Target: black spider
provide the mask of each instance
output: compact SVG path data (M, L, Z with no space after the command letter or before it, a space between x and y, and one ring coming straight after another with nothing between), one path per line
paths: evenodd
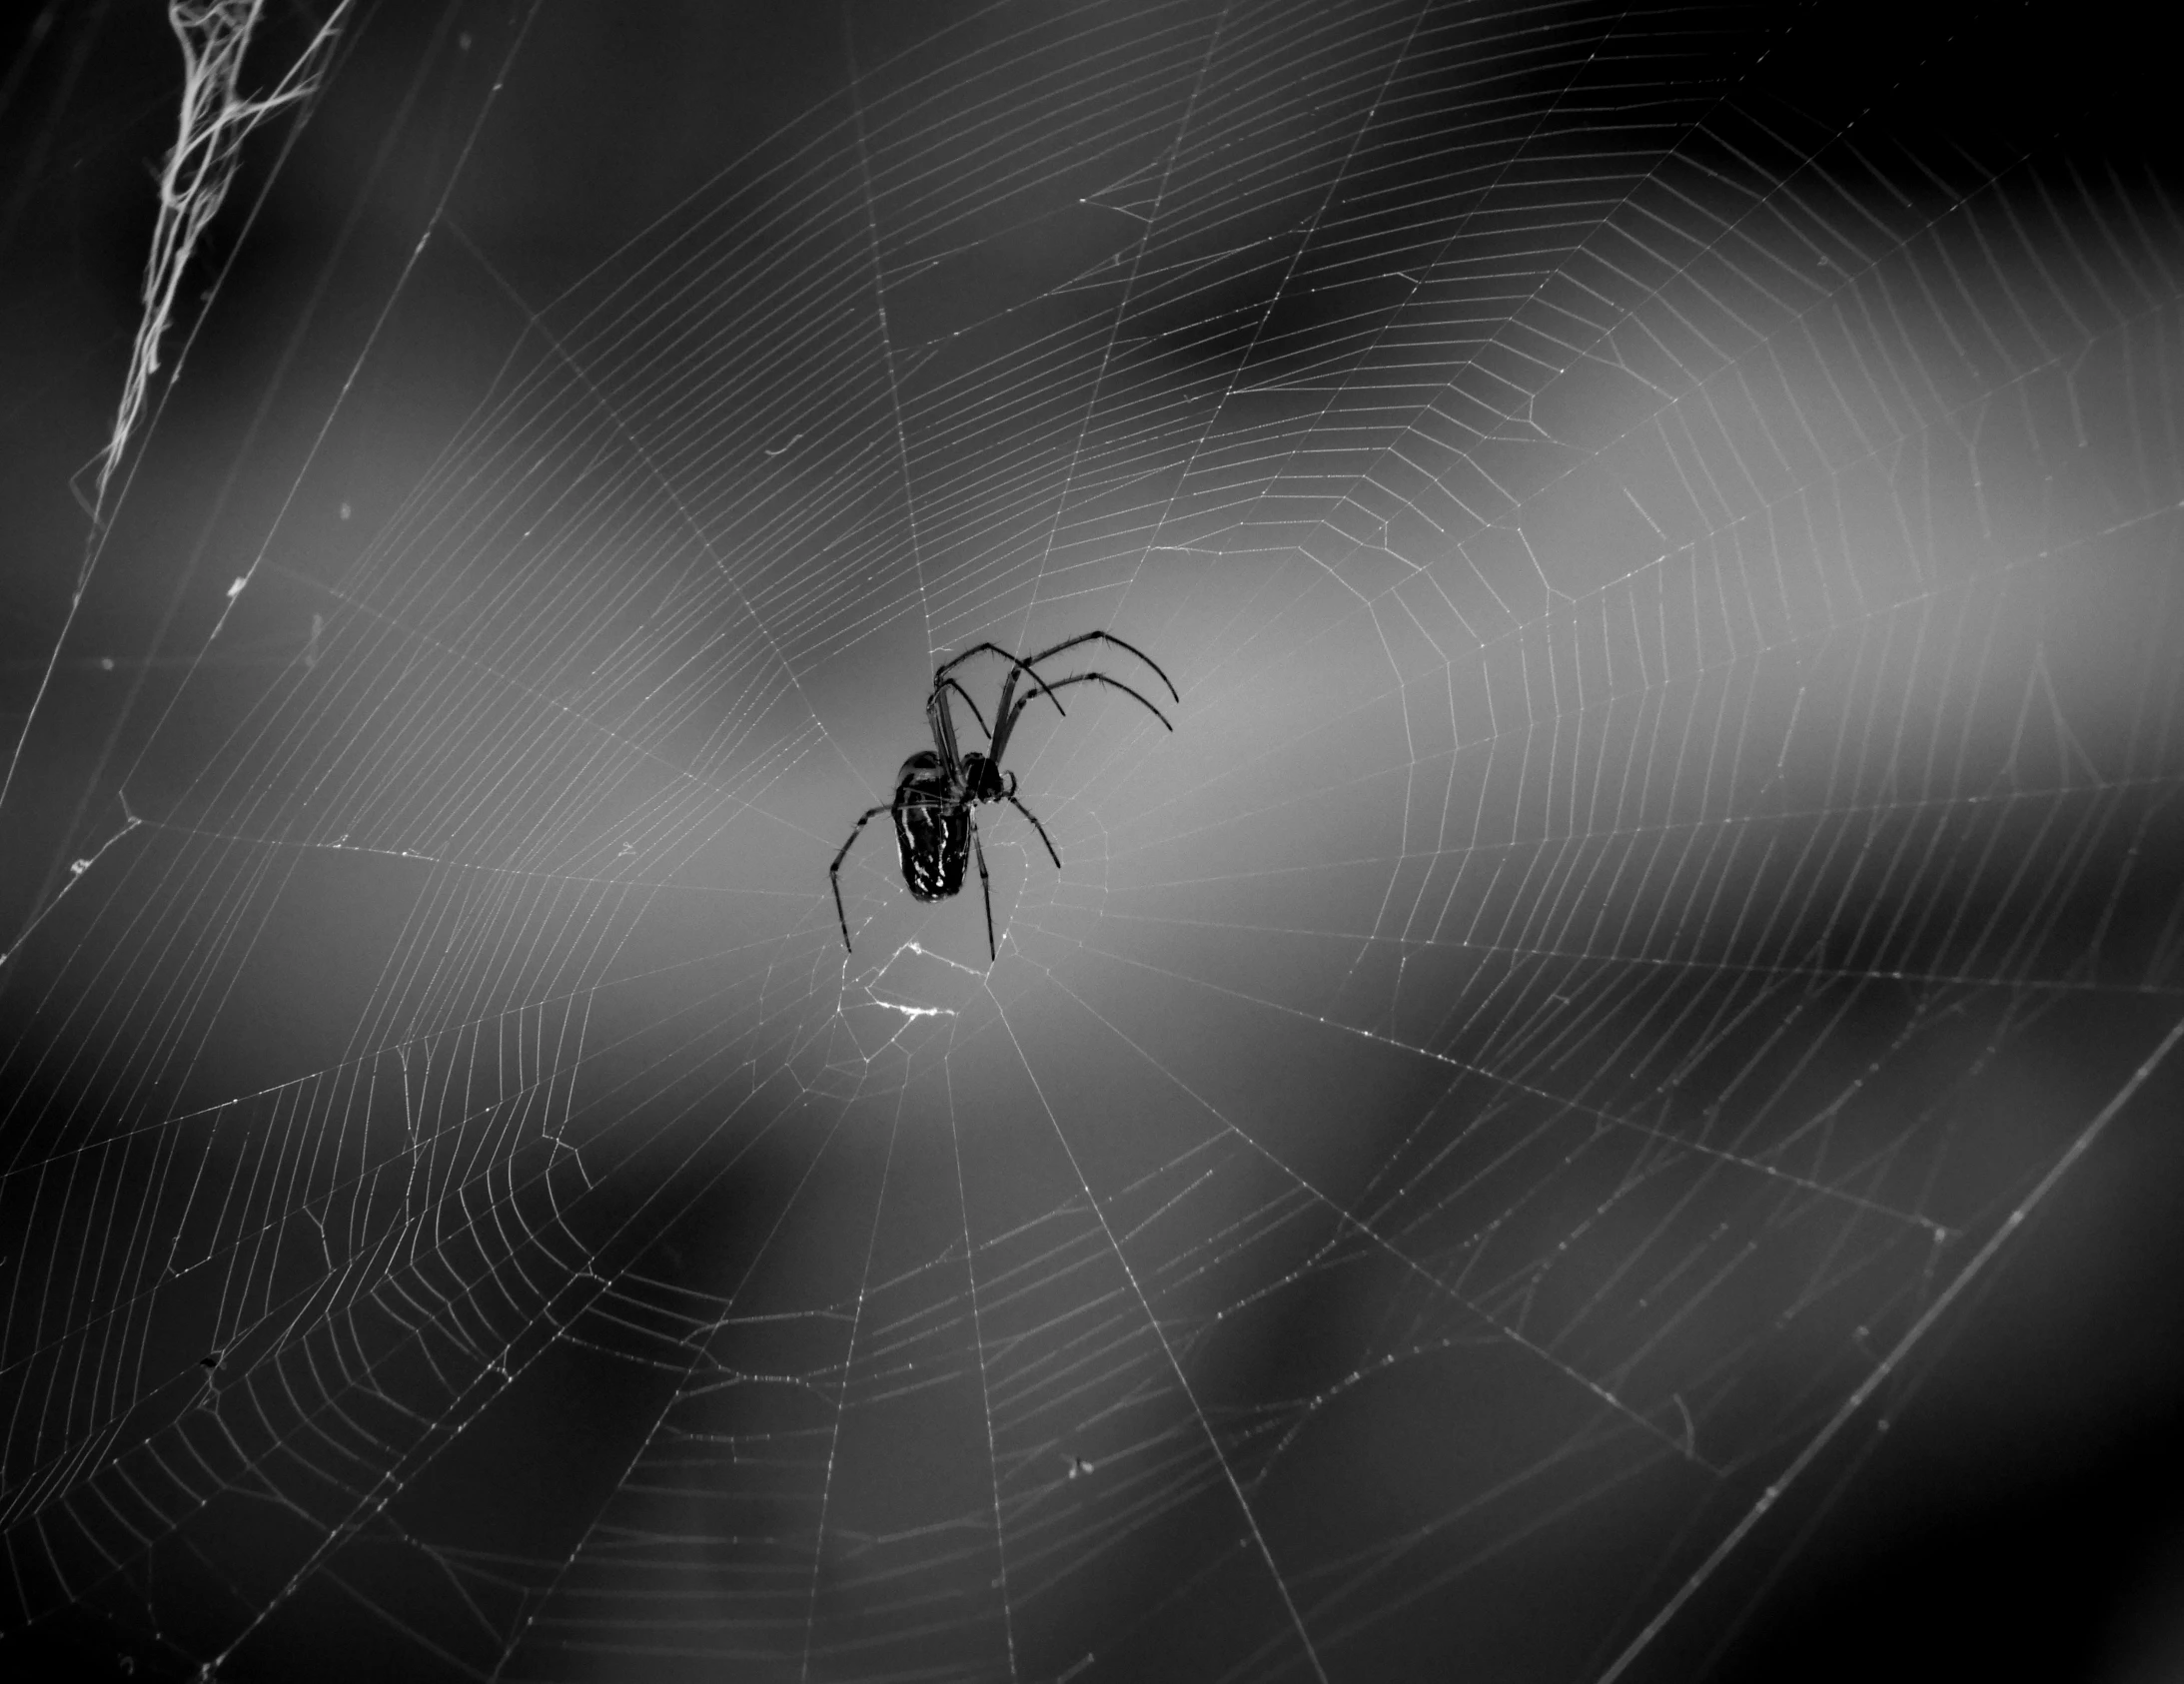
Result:
M975 856L985 898L990 958L995 957L989 882L973 812L975 805L1006 800L1033 824L1058 870L1061 862L1039 820L1017 798L1015 773L1008 773L1004 784L1000 763L1017 720L1036 695L1044 695L1066 716L1055 691L1079 682L1099 682L1128 693L1173 730L1162 712L1132 687L1102 672L1089 671L1047 681L1035 669L1037 663L1078 645L1100 639L1130 652L1154 670L1179 704L1181 697L1160 667L1140 650L1106 631L1091 631L1065 640L1032 656L1020 657L984 641L936 667L926 709L935 747L913 753L901 766L892 802L868 808L858 819L829 868L845 949L851 946L839 890L838 869L867 821L883 812L891 813L905 885L916 900L933 901L951 897L961 890L967 855ZM996 709L996 728L989 729L971 697L949 673L972 656L989 652L1011 663ZM962 698L989 739L988 752L958 753L948 692ZM1020 699L1014 695L1020 673L1035 687Z

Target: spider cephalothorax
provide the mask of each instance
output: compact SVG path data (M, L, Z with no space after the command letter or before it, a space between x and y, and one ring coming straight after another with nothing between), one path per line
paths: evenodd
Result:
M1078 645L1095 640L1110 642L1146 662L1178 702L1180 697L1162 669L1140 650L1107 632L1093 631L1069 638L1031 656L1020 657L984 641L936 667L926 707L935 748L914 752L901 765L892 802L873 806L860 816L829 868L845 949L850 944L837 873L863 825L883 811L891 814L904 881L915 900L934 901L951 897L961 890L967 861L976 860L984 894L990 958L995 954L989 882L973 813L977 804L1007 801L1030 821L1059 870L1059 857L1039 820L1016 797L1016 778L1001 769L1002 756L1018 719L1033 697L1043 695L1064 713L1056 691L1075 683L1098 682L1126 692L1173 730L1162 712L1132 687L1100 671L1087 671L1047 681L1036 670L1037 663ZM991 653L1011 663L997 705L994 725L990 730L969 694L950 672L980 653ZM961 699L990 741L987 753L957 751L949 692ZM1032 688L1020 698L1015 694L1019 676L1027 678Z

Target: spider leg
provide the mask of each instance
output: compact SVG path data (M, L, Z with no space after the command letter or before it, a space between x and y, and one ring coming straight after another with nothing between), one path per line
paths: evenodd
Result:
M1094 630L1066 639L1036 654L1024 658L1024 665L1031 666L1069 648L1094 640L1106 641L1131 653L1153 669L1176 702L1180 705L1180 694L1162 668L1145 653L1126 641L1104 630Z
M1037 817L1017 799L1012 778L1011 788L1005 799L1032 823L1050 855L1057 870L1062 869L1058 854Z
M990 743L992 734L974 700L964 688L953 678L945 678L935 684L935 694L943 688L952 689L972 712L982 733L987 735Z
M1125 692L1141 703L1172 732L1173 725L1158 708L1134 688L1102 672L1091 671L1073 675L1053 681L1052 687L1057 689L1078 682L1099 682Z
M935 669L935 686L956 666L981 652L991 652L1010 662L1013 670L1024 672L1042 692L1048 688L1038 674L1030 669L1030 663L986 640L975 645L945 662ZM1058 711L1063 711L1057 699L1056 704Z
M942 771L951 787L957 782L960 768L960 759L946 687L936 683L927 700L928 723Z
M846 926L846 919L839 891L838 871L850 848L866 824L872 817L890 810L890 803L873 806L866 810L857 820L846 840L830 865L829 870L840 925L846 951L853 952Z
M982 889L989 940L989 962L997 959L990 898L990 881L979 838L975 815L971 815L969 826Z

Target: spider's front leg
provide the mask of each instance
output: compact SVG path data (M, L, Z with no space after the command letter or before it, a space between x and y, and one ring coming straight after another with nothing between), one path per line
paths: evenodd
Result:
M928 721L941 769L951 790L959 787L961 763L947 690L955 685L953 680L940 680L935 683L927 702Z
M992 733L975 701L958 681L951 677L938 680L928 701L929 716L936 700L943 690L951 690L969 708L980 730L990 741ZM953 729L951 709L947 723L952 741Z

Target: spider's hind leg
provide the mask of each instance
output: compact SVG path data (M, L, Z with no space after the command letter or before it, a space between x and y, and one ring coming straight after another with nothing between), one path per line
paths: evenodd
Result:
M990 894L990 881L979 838L975 815L970 815L969 825L976 863L980 878L989 940L989 962L997 960Z
M1059 856L1039 819L1016 798L1012 781L1011 787L1005 798L1028 820L1032 823L1046 848L1057 870L1061 870L1061 862Z
M830 878L837 907L837 914L846 951L853 952L846 926L846 918L839 890L838 872L843 861L857 837L872 817L890 810L891 803L876 805L868 809L858 818L849 835L829 867Z

